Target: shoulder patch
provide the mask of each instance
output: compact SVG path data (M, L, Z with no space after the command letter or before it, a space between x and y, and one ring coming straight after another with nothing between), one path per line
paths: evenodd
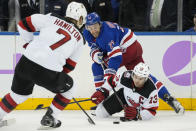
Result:
M131 72L126 71L123 75L125 78L130 78L131 76Z

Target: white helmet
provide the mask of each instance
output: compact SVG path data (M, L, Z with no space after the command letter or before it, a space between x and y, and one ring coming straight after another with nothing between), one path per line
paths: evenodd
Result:
M150 73L150 69L148 65L144 63L141 62L135 66L133 72L135 75L142 77L148 77Z
M83 24L85 24L85 17L87 16L87 12L85 7L82 3L72 2L67 6L66 15L66 16L78 21L82 15L83 19Z

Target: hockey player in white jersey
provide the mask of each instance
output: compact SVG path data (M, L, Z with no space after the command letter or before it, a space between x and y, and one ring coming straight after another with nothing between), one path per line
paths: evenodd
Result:
M85 22L85 18L87 14L86 10L83 4L75 2L71 2L67 8L65 17L61 17L55 14L46 14L48 15L37 14L27 17L19 22L18 26L18 30L22 38L28 43L24 53L17 65L15 69L15 72L11 88L11 92L4 96L0 104L0 120L2 120L4 116L10 112L19 104L23 102L32 94L33 90L35 84L39 85L56 94L48 110L41 120L42 125L55 128L61 126L61 122L57 117L59 113L63 110L73 97L76 87L72 78L67 74L74 69L80 56L85 43L82 34L80 33L80 29ZM40 31L40 33L37 37L33 37L33 32Z
M95 111L95 115L102 118L107 117L113 114L122 111L124 108L124 117L121 117L121 120L125 121L134 120L147 120L151 119L156 115L156 111L158 108L159 104L158 91L156 86L154 82L149 78L150 72L148 64L140 63L135 66L133 71L125 71L120 79L116 77L113 82L112 78L108 83L110 83L109 85L104 88L102 86L102 93L101 91L97 91L94 95L100 96L97 98L103 97L107 97L109 94L105 91L110 90L111 90L111 87L118 87L120 88L116 93L120 99L119 101L115 94L113 94L98 105Z

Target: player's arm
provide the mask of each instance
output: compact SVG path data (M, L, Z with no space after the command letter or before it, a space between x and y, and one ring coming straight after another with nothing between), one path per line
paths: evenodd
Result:
M142 104L142 108L140 110L140 114L139 112L141 120L147 120L152 119L156 114L156 110L158 109L159 103L158 92L159 91L156 90L152 91L148 99Z
M67 60L66 58L66 63L63 67L63 72L68 73L74 70L76 66L78 60L82 53L83 47L84 49L84 44L82 43L78 43L78 45L74 52L72 54ZM82 40L84 39L80 40L80 41L84 41Z
M106 80L103 86L107 89L109 90L111 88L107 86L109 82L114 80L116 73L118 69L119 68L122 61L122 52L119 45L119 41L115 39L117 39L117 38L110 41L112 42L108 45L107 49L108 51L107 56L108 58L106 59L109 59L108 64L108 68L104 70L104 79Z
M18 25L17 26L18 30L20 35L26 43L30 43L33 39L33 32L40 31L40 30L44 25L46 20L46 16L41 14L35 14L30 16L29 16L19 21Z
M95 63L101 64L102 62L103 53L100 51L99 47L95 44L95 40L93 36L89 33L90 32L85 29L83 33L85 39L88 43L89 48L90 46L91 51L90 52L90 56Z

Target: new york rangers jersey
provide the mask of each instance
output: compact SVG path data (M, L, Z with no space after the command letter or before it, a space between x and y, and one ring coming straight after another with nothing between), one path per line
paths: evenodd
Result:
M118 25L118 24L106 21L105 21L101 23L101 28L99 36L96 38L93 37L89 31L85 29L83 33L84 36L88 43L88 44L91 48L91 54L92 56L93 52L99 51L104 53L103 54L107 56L107 59L109 59L108 64L108 68L111 68L117 71L122 61L122 54L126 49L128 47L136 41L136 36L131 30L127 28L123 28Z
M33 15L28 17L23 20L20 21L17 27L21 37L25 40L25 42L29 43L24 53L25 56L32 61L48 69L59 72L64 71L67 73L72 70L75 66L80 55L84 44L84 40L82 35L73 23L72 23L67 19L63 17L58 16L54 14L49 14L45 15L39 14L35 14ZM33 32L37 32L35 31L40 31L39 35L35 37L33 36Z
M130 106L138 107L140 110L140 115L143 121L144 120L150 119L156 115L156 111L158 108L159 104L158 91L156 86L154 82L150 79L148 79L145 83L143 87L139 88L135 87L132 77L131 78L132 71L128 71L124 72L119 82L118 83L118 87L120 87L124 88L124 97L126 101L126 103Z

